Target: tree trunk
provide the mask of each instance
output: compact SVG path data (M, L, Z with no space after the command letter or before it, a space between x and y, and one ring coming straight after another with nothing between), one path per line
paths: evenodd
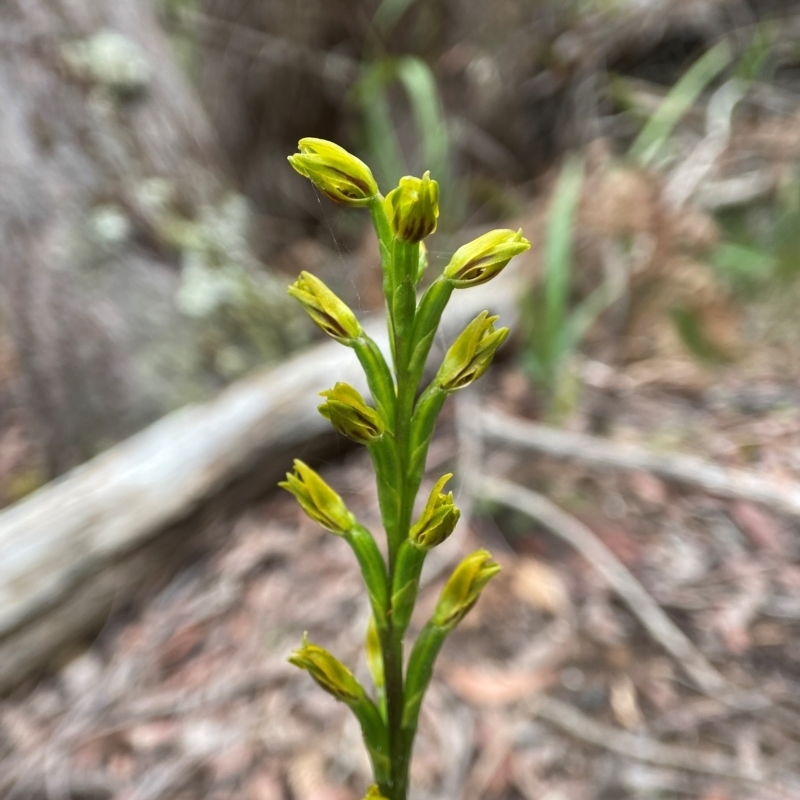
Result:
M202 108L180 68L147 0L6 0L0 4L0 456L0 502L12 500L185 402L201 399L254 364L280 355L298 331L283 299L285 291L254 259L247 244L248 205L225 187L220 149Z

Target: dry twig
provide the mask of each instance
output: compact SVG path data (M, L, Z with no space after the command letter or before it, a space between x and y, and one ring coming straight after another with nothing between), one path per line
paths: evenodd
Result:
M632 759L649 763L718 776L759 785L764 789L763 777L743 772L735 759L722 753L699 750L662 743L645 736L632 733L599 723L578 711L570 705L541 694L530 703L530 710L537 716L548 721L574 737Z
M556 457L566 458L604 467L649 471L665 479L700 488L716 496L749 500L793 516L800 516L800 485L793 483L781 484L742 469L728 469L694 456L659 452L641 446L623 445L601 438L561 430L515 418L496 411L483 410L480 416L480 426L486 439L514 447L536 450Z
M653 638L680 662L686 672L703 691L715 697L731 694L731 687L679 628L675 625L630 572L587 526L563 511L542 495L502 479L487 477L481 483L481 493L485 498L509 506L538 521L581 553L619 595Z

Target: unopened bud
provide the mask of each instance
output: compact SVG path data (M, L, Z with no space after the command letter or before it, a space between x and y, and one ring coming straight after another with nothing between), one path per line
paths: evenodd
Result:
M378 193L378 186L368 166L340 146L326 140L313 138L304 138L299 141L298 146L300 152L288 158L289 162L297 172L310 180L320 192L335 202L350 206L366 206Z
M452 491L445 495L441 491L448 480L452 477L451 473L444 476L434 485L426 505L419 519L410 531L410 539L418 548L426 550L438 545L448 538L455 528L460 516L460 511L454 504Z
M339 382L333 388L319 393L327 401L317 408L322 416L329 420L336 430L360 444L368 444L379 438L383 434L385 427L381 418L377 412L367 406L363 398L358 391L348 384Z
M288 287L288 293L299 301L313 321L326 333L335 339L345 344L349 344L363 333L361 326L351 309L318 278L304 270L294 283Z
M435 380L441 388L448 392L463 388L479 378L488 368L497 350L507 337L509 332L508 328L493 329L498 316L488 316L488 312L483 311L466 327L446 353L444 360Z
M287 473L286 480L277 484L293 494L302 508L308 516L329 531L338 535L343 535L352 529L355 524L355 519L340 497L316 472L297 458L294 462L294 472Z
M513 257L529 249L531 243L523 237L521 229L516 232L509 230L494 230L483 235L458 249L445 269L444 274L456 288L465 288L485 283L501 271Z
M399 186L388 194L384 202L385 211L395 238L407 243L417 243L435 231L439 214L439 190L438 183L430 178L430 172L426 171L422 178L407 176L400 179Z
M289 657L288 661L301 669L306 670L319 685L338 700L349 704L357 701L363 696L364 691L350 670L331 654L323 648L308 642L304 635L303 645Z
M491 555L485 550L478 550L467 557L457 566L442 591L432 619L433 624L442 628L451 629L456 626L477 601L484 587L501 569L500 565L491 561Z

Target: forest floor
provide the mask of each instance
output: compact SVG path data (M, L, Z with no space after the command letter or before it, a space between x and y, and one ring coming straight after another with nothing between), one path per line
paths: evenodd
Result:
M505 568L443 650L424 709L413 768L414 798L589 800L593 798L685 797L718 800L800 799L800 524L745 497L723 499L643 470L609 469L568 458L483 443L480 473L507 477L549 498L584 526L621 569L698 649L707 668L738 695L699 685L688 666L642 623L639 613L596 568L563 539L521 514L461 492L460 503L472 509L458 532L430 558L412 635L430 612L448 569L463 553L482 545L490 549ZM362 648L369 607L349 548L304 518L289 495L276 492L210 533L208 554L188 567L143 609L119 609L94 643L51 676L0 703L0 785L3 796L19 798L246 798L250 800L358 800L369 781L368 765L351 715L285 661L305 631L368 679ZM677 381L673 358L652 361L645 381L639 368L613 368L583 356L575 362L583 388L561 424L569 432L603 436L609 447L630 444L702 457L722 466L748 469L782 487L800 479L800 407L797 383L762 349L760 359L693 371L689 383ZM347 449L321 469L364 523L377 530L380 518L367 454ZM542 416L541 395L531 388L515 361L493 371L480 394L467 399L523 420ZM430 452L427 486L445 471L465 466L459 441L476 438L476 425L462 431L451 405Z
M524 335L474 392L448 405L430 453L424 492L446 470L463 479L457 499L464 512L459 530L429 557L411 637L430 613L448 571L464 553L484 545L504 568L444 648L423 711L412 773L414 800L613 800L617 798L696 798L700 800L800 800L800 425L797 280L785 279L743 294L724 285L701 258L720 237L706 214L667 209L658 178L616 165L599 146L587 152L587 178L578 220L576 291L585 296L620 259L608 241L630 241L627 292L593 329L568 368L573 388L558 409L558 426L577 446L527 448L482 435L483 408L495 413L495 426L554 421L541 394L524 376ZM368 763L350 713L285 661L306 632L368 680L362 647L369 606L347 544L310 523L287 494L278 491L205 531L207 551L142 608L119 607L96 639L49 675L0 701L0 796L12 798L155 800L194 798L265 800L359 800L369 782ZM377 531L380 517L367 454L345 447L320 469L364 524ZM489 475L515 482L538 510L538 521L487 496L481 481ZM609 464L631 444L658 456L695 456L693 477L652 468L653 461ZM288 254L294 270L325 263L317 242L306 242ZM787 160L797 157L798 126L782 151L764 130L758 146ZM703 327L692 354L675 323L677 310ZM352 280L353 299L369 307L381 291L374 279ZM536 203L522 224L541 251L544 204ZM714 466L726 469L722 489Z

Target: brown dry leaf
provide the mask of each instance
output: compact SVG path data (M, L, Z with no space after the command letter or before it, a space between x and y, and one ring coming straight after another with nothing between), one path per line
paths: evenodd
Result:
M270 770L259 770L248 782L245 795L248 800L284 800L284 792L280 781L276 775Z
M511 755L511 782L525 800L538 800L543 794L542 770L539 761L540 752L530 749L516 750Z
M517 597L538 610L545 611L556 616L562 615L568 612L571 606L569 592L561 574L553 567L543 562L529 557L520 559L515 568L512 581L512 588Z
M509 784L511 777L509 756L513 750L513 737L507 716L500 712L488 712L483 720L476 743L477 756L465 780L460 800L480 800L485 797L501 797Z
M302 753L292 760L288 769L288 780L293 796L299 800L356 800L355 794L348 787L331 784L327 778L325 768L325 760L319 749Z
M607 169L601 169L587 180L583 200L579 211L581 227L601 236L615 237L653 231L658 223L658 189L653 180L644 173L633 169L614 166ZM592 200L600 195L604 202L598 203Z
M248 772L255 757L255 746L249 742L241 741L230 747L224 748L210 755L208 765L215 778L219 782L231 781Z
M643 718L638 702L636 688L629 676L623 674L617 677L613 682L610 689L610 705L618 722L626 728L633 729L639 728L642 724Z
M174 632L163 645L159 657L159 664L161 668L167 671L174 669L201 649L208 634L208 626L203 622L190 624Z
M628 477L629 485L638 498L650 505L657 506L665 506L668 500L668 490L665 482L651 473L643 471L633 471Z
M595 641L608 647L615 647L620 646L627 636L626 631L618 616L605 597L598 595L589 600L584 606L582 614L582 626L588 636Z
M629 567L635 567L640 563L642 555L642 548L640 542L622 525L608 519L599 514L584 513L577 515L623 563Z
M157 750L177 744L180 732L178 724L173 720L164 719L136 725L127 732L126 738L133 750L147 752Z
M340 785L325 784L327 785L315 787L309 794L305 796L304 800L357 800L357 795L350 788Z
M751 644L749 627L768 598L770 585L760 565L756 562L743 559L729 564L729 570L736 583L737 591L735 595L727 599L711 612L710 617L711 626L720 633L727 647L732 653L740 654L748 650Z
M701 800L730 800L731 796L726 788L719 786L712 786L702 795Z
M781 553L784 549L784 531L776 520L757 506L747 501L740 500L733 503L731 511L734 520L739 527L751 540L756 547L775 553Z
M447 671L445 678L453 690L466 701L474 705L488 707L496 707L519 701L543 690L554 684L557 678L556 672L551 670L532 671L520 670L508 670L498 667L484 666L482 667L453 667Z
M319 786L324 786L326 782L324 756L317 750L311 750L298 753L291 761L288 767L287 775L289 786L293 795L298 798L306 798Z

